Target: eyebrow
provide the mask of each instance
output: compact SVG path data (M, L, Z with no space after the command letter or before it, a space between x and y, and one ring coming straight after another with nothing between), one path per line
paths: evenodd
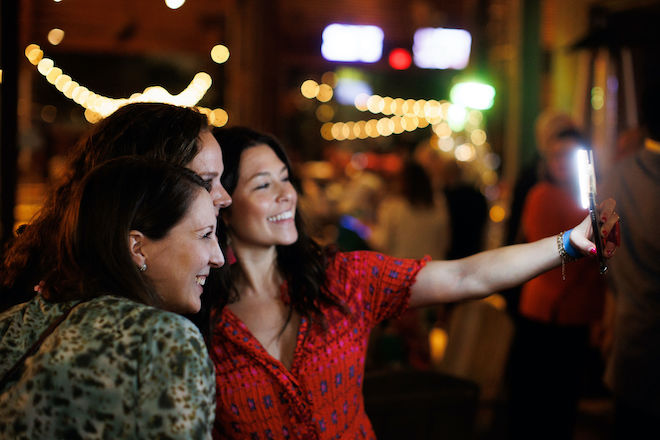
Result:
M213 230L211 231L215 230L215 225L205 225L207 226L202 226L196 229L195 231L198 232L204 231L208 229Z
M255 178L263 176L268 176L272 173L265 171L260 172L256 173L246 180L249 182ZM280 171L279 174L281 174L286 171L288 171L288 169L286 165L284 165Z

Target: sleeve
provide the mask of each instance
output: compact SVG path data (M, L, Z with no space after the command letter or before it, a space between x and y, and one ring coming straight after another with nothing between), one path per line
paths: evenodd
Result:
M145 323L146 334L140 349L138 379L138 432L140 438L199 439L211 439L211 431L215 415L215 383L214 370L201 334L193 324L183 317L164 311L155 321Z
M357 251L342 255L334 263L343 266L339 270L343 284L344 294L353 312L361 314L369 325L373 327L384 319L397 317L407 309L410 297L410 288L414 282L417 274L431 258L427 256L420 260L394 258L380 253L368 251Z

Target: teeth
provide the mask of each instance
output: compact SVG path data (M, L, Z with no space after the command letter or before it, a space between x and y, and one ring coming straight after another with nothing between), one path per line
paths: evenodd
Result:
M287 219L293 218L293 212L291 211L286 211L286 212L273 216L267 218L268 221L274 222Z
M197 284L203 286L205 285L206 277L202 276L197 276L196 279Z

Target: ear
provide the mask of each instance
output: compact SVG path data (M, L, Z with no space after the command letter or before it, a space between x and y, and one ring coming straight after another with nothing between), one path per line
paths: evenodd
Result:
M143 251L143 247L145 243L146 237L140 231L134 230L130 230L128 238L129 253L133 262L139 267L146 263L146 257Z

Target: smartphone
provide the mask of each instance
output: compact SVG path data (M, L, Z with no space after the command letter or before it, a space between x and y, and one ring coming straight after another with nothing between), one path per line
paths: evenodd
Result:
M593 149L585 147L578 149L577 154L577 158L581 205L585 209L589 209L589 213L592 225L593 233L593 238L596 247L600 273L605 274L608 269L607 262L604 256L604 252L597 209L596 194L596 180Z

